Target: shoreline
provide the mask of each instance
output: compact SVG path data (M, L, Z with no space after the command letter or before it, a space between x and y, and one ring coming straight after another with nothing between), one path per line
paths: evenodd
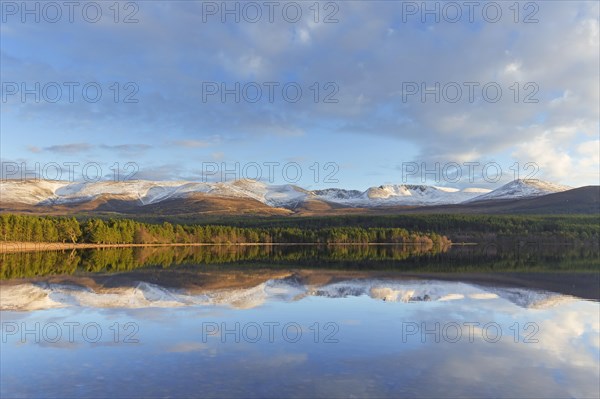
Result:
M208 246L309 246L324 245L347 246L361 246L366 245L370 246L413 245L423 245L420 243L166 243L110 244L76 243L28 242L0 242L0 254L5 253L32 252L89 249L116 248L143 247L190 247L195 246L199 247ZM460 246L467 245L477 245L477 243L457 243L452 245Z

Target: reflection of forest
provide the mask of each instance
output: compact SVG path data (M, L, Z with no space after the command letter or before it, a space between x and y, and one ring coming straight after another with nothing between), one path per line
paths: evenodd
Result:
M254 245L236 246L230 245L162 247L134 247L78 250L66 251L48 251L0 254L1 274L2 279L29 277L57 274L72 274L77 271L86 272L110 272L127 271L148 266L159 266L164 268L174 265L215 264L251 262L255 261L281 263L322 260L327 261L343 260L354 261L402 260L414 256L448 250L448 246L435 249L432 243L413 245L330 245L314 246L296 245L288 246Z
M231 246L226 245L182 247L138 247L14 253L0 255L0 278L5 279L91 272L97 273L129 271L144 267L159 267L166 268L176 265L254 265L260 263L262 267L295 266L309 268L355 269L396 269L402 271L486 271L501 270L524 271L547 270L598 270L598 248L569 246L509 245L505 243L501 245L453 246L435 247L431 244L413 245L265 245Z

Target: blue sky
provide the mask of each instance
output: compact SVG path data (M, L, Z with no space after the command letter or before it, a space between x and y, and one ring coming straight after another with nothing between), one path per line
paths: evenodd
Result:
M114 164L136 163L136 178L163 180L224 179L223 175L204 173L215 165L221 171L239 166L239 177L255 176L254 165L260 165L264 180L274 162L274 183L293 182L309 188L342 187L360 189L387 183L424 183L442 186L494 188L503 182L535 172L533 177L574 186L599 184L599 2L548 1L519 3L518 16L512 2L477 3L470 23L468 9L458 1L461 17L454 23L455 11L445 2L427 2L429 8L438 7L439 23L433 14L423 15L422 2L347 1L319 3L319 15L316 23L314 2L297 2L283 15L284 2L276 4L271 23L264 3L227 2L240 10L238 23L234 14L222 15L222 2L164 1L120 2L117 23L112 1L98 3L102 15L94 23L95 9L75 8L71 23L68 10L59 1L62 17L40 3L39 16L24 13L21 2L2 2L1 35L1 154L3 176L7 176L6 165L24 165L29 169L76 161L74 177L82 179L84 164L100 164L104 178L113 178ZM502 177L484 172L484 165L499 165ZM240 100L231 93L222 98L222 85L233 92L238 82ZM418 173L403 174L403 165L418 165ZM462 178L450 179L454 165L461 165ZM254 17L257 4L263 16L254 23L247 20ZM472 181L468 178L468 162L475 162ZM92 102L97 86L103 91L100 100ZM292 103L296 88L301 87L302 97ZM23 88L38 92L39 103L33 93L23 95ZM503 91L497 102L493 102L497 87ZM256 102L256 86L262 89L262 97ZM126 23L122 20L129 15L138 22ZM503 14L493 22L498 6ZM59 86L62 98L53 102ZM298 8L302 16L292 22ZM75 89L69 100L69 85ZM87 84L87 98L81 90Z

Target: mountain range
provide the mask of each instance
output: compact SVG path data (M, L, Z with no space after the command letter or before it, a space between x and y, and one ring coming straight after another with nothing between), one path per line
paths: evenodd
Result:
M536 200L558 197L558 208L571 200L571 205L577 204L582 193L586 191L584 208L594 210L598 201L598 187L574 189L570 187L537 180L515 180L495 190L476 188L461 189L423 185L384 185L371 187L364 191L335 188L316 190L307 190L294 185L270 185L263 182L245 179L227 182L210 183L182 181L153 181L135 180L127 181L73 182L36 179L38 180L5 180L0 183L0 211L11 211L68 213L72 211L162 214L210 213L272 215L337 213L344 212L406 210L418 211L451 209L466 210L480 209Z

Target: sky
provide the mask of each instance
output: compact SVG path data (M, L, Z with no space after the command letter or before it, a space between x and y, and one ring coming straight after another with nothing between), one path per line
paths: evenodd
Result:
M38 177L67 180L128 179L222 181L247 177L277 184L294 183L306 188L364 189L383 184L428 184L438 186L495 188L516 178L535 178L576 187L600 183L600 82L599 5L598 1L446 2L359 1L237 2L176 1L88 2L2 2L0 11L1 145L2 178Z

